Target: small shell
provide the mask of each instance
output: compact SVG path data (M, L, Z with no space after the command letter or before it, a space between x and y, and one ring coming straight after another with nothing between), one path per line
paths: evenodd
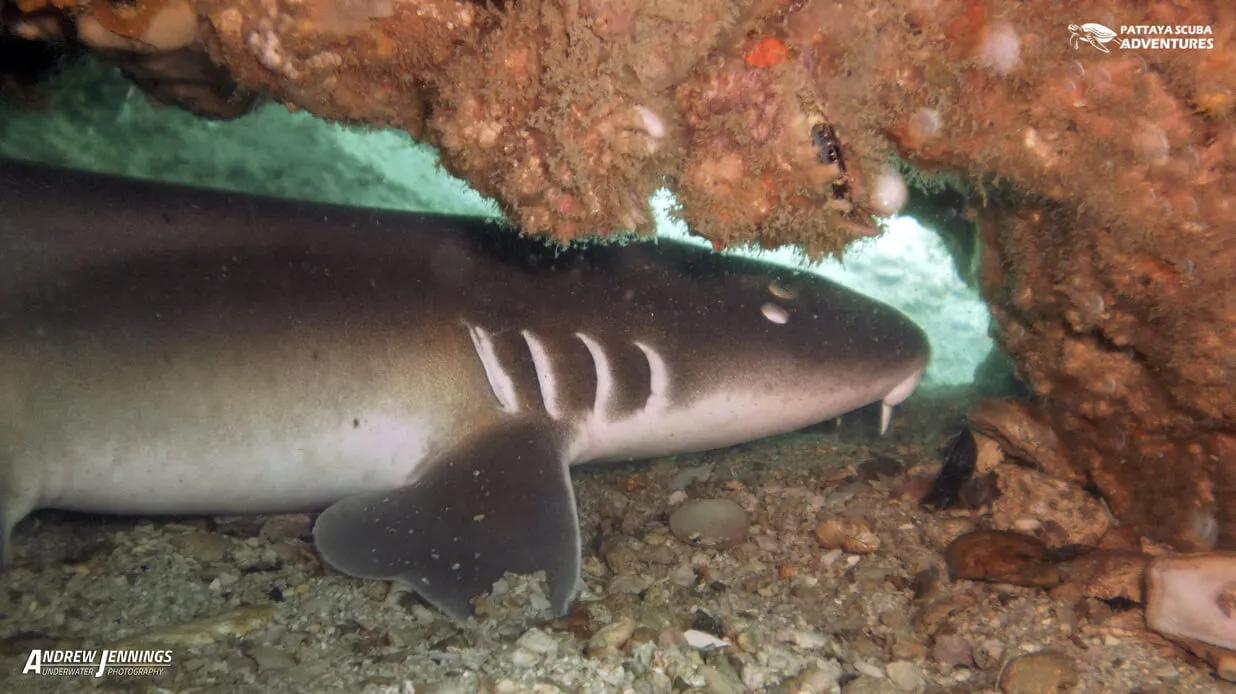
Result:
M852 519L839 519L832 518L821 521L815 529L816 537L822 546L828 549L839 549L852 554L867 554L877 551L880 546L880 539L863 521Z

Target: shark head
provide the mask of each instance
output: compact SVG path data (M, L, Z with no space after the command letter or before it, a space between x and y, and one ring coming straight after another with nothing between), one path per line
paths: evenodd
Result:
M899 311L809 271L738 256L720 255L684 244L662 243L641 250L627 248L618 296L607 312L624 325L611 331L616 342L627 341L640 355L623 380L628 383L646 379L646 386L625 413L611 413L599 402L587 424L587 443L581 446L579 458L607 460L720 447L808 426L876 402L883 403L883 428L887 427L892 408L912 393L930 357L929 343L923 331ZM594 356L606 360L604 341L593 336L588 345Z

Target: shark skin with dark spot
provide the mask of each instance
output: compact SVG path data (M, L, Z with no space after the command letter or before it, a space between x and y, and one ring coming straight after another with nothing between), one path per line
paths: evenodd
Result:
M31 510L46 508L133 515L282 513L319 510L314 541L324 560L347 575L402 581L455 619L472 615L471 601L505 573L546 572L554 612L564 614L577 592L582 547L569 466L590 461L620 461L721 447L798 429L880 401L887 412L912 392L930 355L925 334L897 310L808 273L663 240L559 251L479 220L294 202L0 162L0 540L5 557L12 555L12 530Z

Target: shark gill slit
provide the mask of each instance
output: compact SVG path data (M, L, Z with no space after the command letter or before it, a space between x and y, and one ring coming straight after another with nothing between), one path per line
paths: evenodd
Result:
M611 364L601 345L593 338L583 333L575 333L576 337L584 344L590 354L596 376L596 388L593 406L593 416L599 419L604 419L613 397L614 381Z
M488 382L501 410L509 414L519 413L520 405L513 380L503 368L495 352L492 336L481 327L468 325L469 335L473 343L476 354L481 363Z
M649 392L643 408L643 415L654 415L663 413L668 409L670 380L668 368L663 356L653 348L639 341L632 342L642 353L646 359L649 372Z
M521 330L521 334L526 344L533 363L539 389L545 411L555 421L561 420L563 415L557 380L553 370L553 364L543 342L528 330Z

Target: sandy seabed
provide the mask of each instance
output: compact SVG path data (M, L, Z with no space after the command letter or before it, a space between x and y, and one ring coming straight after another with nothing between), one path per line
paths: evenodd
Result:
M801 432L708 453L581 469L574 474L585 544L585 589L567 618L522 624L520 605L536 587L516 584L491 604L491 618L459 625L386 583L345 578L321 566L309 540L311 515L240 518L116 519L41 512L18 528L18 565L0 575L0 691L275 692L745 692L1049 691L1034 687L1075 680L1075 692L1236 692L1162 641L1141 630L1140 607L1126 604L1085 613L1036 589L949 579L942 549L962 531L990 526L989 509L928 513L916 501L938 464L937 448L968 403L965 395L919 393L906 404L890 436L874 436L875 412L869 409ZM173 648L174 666L154 678L38 678L19 674L31 648ZM672 534L666 517L688 499L730 499L745 509L750 525L747 541L725 549L695 547ZM829 518L858 522L872 532L860 554L822 547L814 529ZM1028 667L1009 666L1028 653L1044 653Z

